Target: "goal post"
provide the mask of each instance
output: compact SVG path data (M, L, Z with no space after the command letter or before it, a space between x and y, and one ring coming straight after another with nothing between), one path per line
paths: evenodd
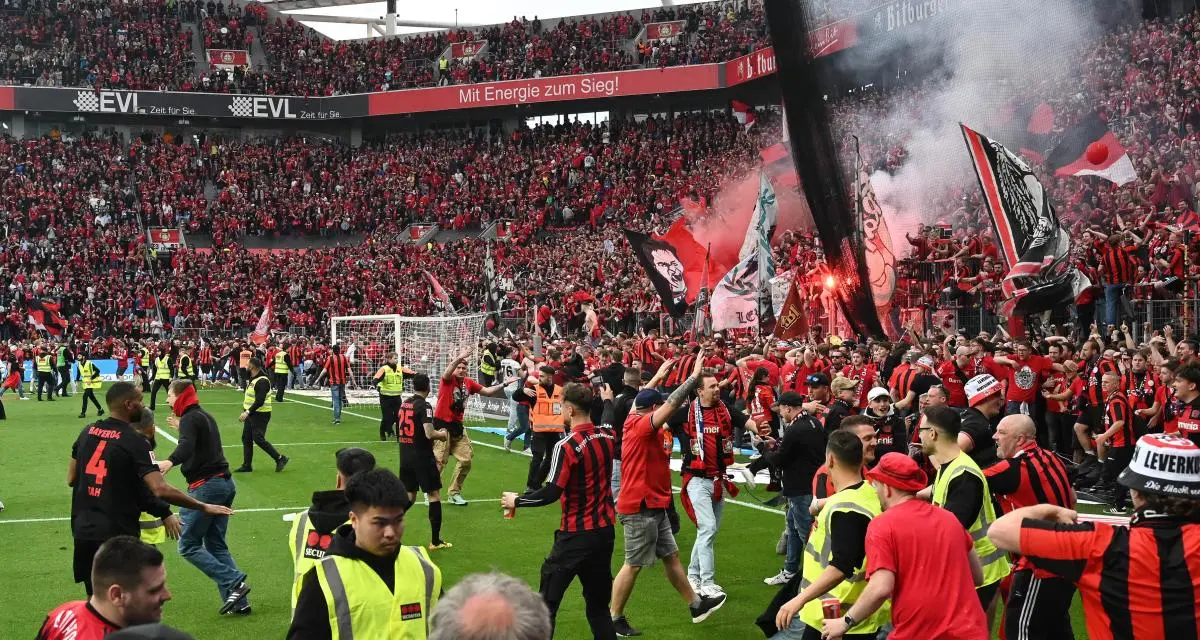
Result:
M479 340L483 335L487 314L433 317L408 317L390 314L358 316L339 316L331 319L331 344L341 343L343 353L350 359L355 384L347 386L347 398L351 403L378 403L378 395L372 385L372 377L376 370L386 362L388 352L398 352L400 365L430 376L432 397L437 395L441 375L449 364L464 350L469 350L468 376L477 376L479 360ZM468 418L482 417L475 402L468 402ZM406 379L406 392L411 392L411 386Z

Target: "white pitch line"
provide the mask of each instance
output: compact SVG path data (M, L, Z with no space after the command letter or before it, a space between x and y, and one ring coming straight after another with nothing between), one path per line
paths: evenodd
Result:
M787 513L783 510L769 507L750 502L728 498L724 498L727 502L760 511L782 515ZM481 441L471 440L472 444L503 451L503 446ZM370 420L377 420L377 418L344 410L343 409L342 414L354 416ZM332 411L332 407L327 407L297 400L295 402L313 407L326 409ZM527 451L518 453L520 455L531 456L530 452ZM673 487L673 490L680 491L680 487ZM474 430L474 427L468 427Z
M391 444L396 445L394 441L389 440L387 441L341 441L321 442L271 443L276 447L314 446L327 445L350 445ZM222 448L230 448L239 449L243 446L240 444L223 445Z
M156 432L168 441L174 444L178 445L178 439L168 433L162 429L156 426L155 428Z

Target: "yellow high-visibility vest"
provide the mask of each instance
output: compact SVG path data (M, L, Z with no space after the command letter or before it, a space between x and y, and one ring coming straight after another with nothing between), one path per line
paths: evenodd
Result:
M255 401L255 386L259 380L266 380L269 386L271 381L260 372L259 376L251 380L244 393L243 406L244 411L248 411ZM268 413L272 412L272 405L273 399L269 388L263 403L257 410L258 413Z
M51 357L48 355L41 355L36 357L36 368L39 373L52 373Z
M90 361L86 360L80 364L80 377L83 383L84 389L97 389L101 388L102 384L99 371L95 364Z
M820 577L832 560L832 542L829 533L833 514L840 512L857 512L871 519L878 516L882 511L877 495L870 483L862 482L857 487L845 489L830 496L817 517L817 526L813 527L804 551L801 590L805 589ZM859 598L867 586L864 561L848 576L830 591L807 602L799 613L800 620L814 629L822 629L824 616L822 606L822 599L837 598L842 604L842 610L847 611ZM847 633L853 634L873 634L890 620L890 600L873 614L862 620Z
M147 513L142 512L139 517L140 537L141 541L147 544L155 545L165 542L167 538L165 526L162 519Z
M170 380L170 368L169 355L165 355L155 359L155 371L154 380Z
M294 565L294 581L291 600L291 605L293 617L298 599L304 575L327 555L329 545L332 539L330 534L323 536L318 534L310 519L308 509L294 515L289 536L289 545Z
M1011 567L1008 556L1005 552L997 549L987 536L991 524L996 518L989 491L986 477L975 462L964 452L960 452L959 456L938 471L934 482L932 500L935 505L944 506L950 482L963 473L969 473L976 476L982 484L982 509L968 530L983 569L983 581L981 587L996 583L1011 573Z
M379 391L381 395L394 397L402 395L404 375L402 369L398 366L394 369L389 365L385 364L383 368L384 372L383 376L379 383Z
M441 572L422 547L404 546L396 558L393 594L372 568L363 561L334 555L321 559L316 568L318 580L325 597L333 640L388 638L392 640L423 640L427 638L430 613L436 604L441 590Z
M280 350L274 355L274 372L277 374L287 374L291 372L286 362L286 351Z

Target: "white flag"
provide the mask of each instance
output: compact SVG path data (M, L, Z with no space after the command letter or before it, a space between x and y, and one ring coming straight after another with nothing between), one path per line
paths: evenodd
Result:
M711 311L713 330L717 331L734 328L749 328L758 326L759 259L757 253L753 253L741 261L724 276L712 293Z
M771 293L770 280L775 274L774 258L771 248L771 239L776 228L778 213L777 199L766 171L761 171L758 196L753 214L746 231L746 235L738 257L743 260L752 255L757 255L758 263L758 273L764 275L758 280L757 299L757 308L758 314L764 322L768 322L774 318L774 311L771 306Z

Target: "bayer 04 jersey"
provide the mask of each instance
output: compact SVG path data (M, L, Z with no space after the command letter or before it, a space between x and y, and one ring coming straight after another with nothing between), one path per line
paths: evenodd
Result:
M152 460L149 442L126 423L113 419L106 419L84 428L72 448L72 457L76 463L76 480L73 488L71 521L74 538L86 540L104 540L117 535L139 536L139 523L145 475L159 470Z
M401 405L398 415L398 437L402 457L425 452L432 454L432 441L427 438L424 427L425 423L430 422L430 408L424 397L414 394L406 399Z

